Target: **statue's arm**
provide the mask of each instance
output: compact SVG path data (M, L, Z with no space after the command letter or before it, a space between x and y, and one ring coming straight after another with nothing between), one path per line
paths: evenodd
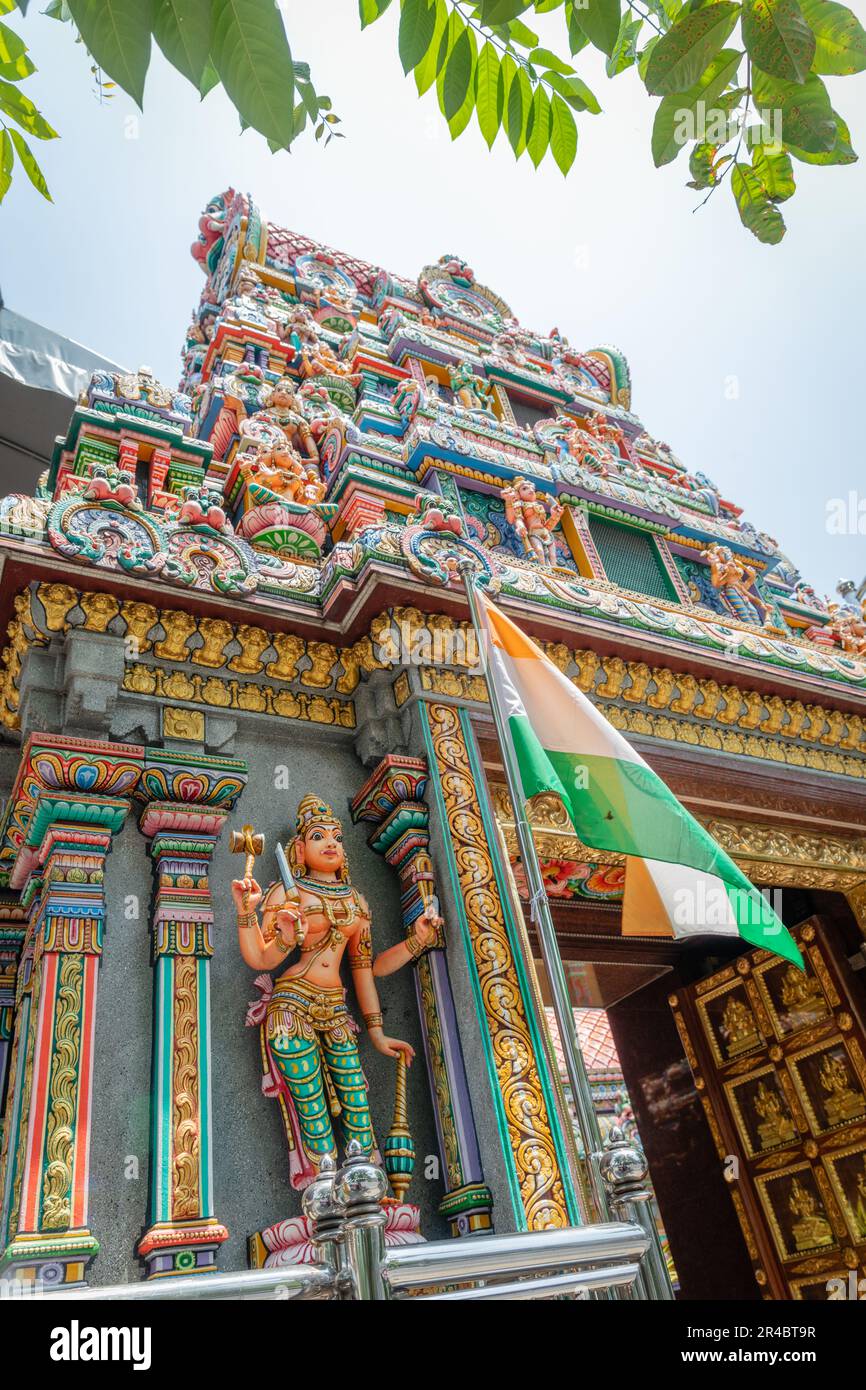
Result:
M436 943L438 929L443 923L431 902L420 917L416 919L412 929L403 941L378 954L372 963L372 972L375 977L381 978L394 973L420 956L424 950Z
M291 915L298 914L298 908L284 901L285 895L281 884L273 885L264 896L263 909L264 931L259 922L258 907L263 898L262 890L253 878L233 881L232 893L236 911L239 948L243 960L252 969L270 971L283 963L292 945L285 942L285 933L280 930L282 923L277 921L287 912ZM278 900L281 893L283 900Z
M405 1056L409 1066L415 1053L410 1044L386 1035L383 1026L383 1018L372 966L372 949L369 910L362 897L360 903L364 917L359 932L350 940L348 952L356 995L372 1046L383 1055L395 1058L402 1052Z

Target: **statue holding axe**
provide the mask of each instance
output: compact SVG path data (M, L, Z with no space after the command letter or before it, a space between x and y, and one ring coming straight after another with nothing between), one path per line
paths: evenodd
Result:
M348 1009L340 967L347 960L370 1043L379 1052L408 1066L414 1054L410 1044L386 1034L375 980L406 966L437 941L441 920L431 899L405 940L374 956L371 915L367 902L351 883L339 818L316 794L302 797L287 854L277 845L278 878L264 892L253 876L255 860L264 851L264 838L248 826L232 836L231 849L246 856L243 877L232 882L241 955L246 964L261 973L287 966L276 980L260 973L255 984L264 997L251 1004L246 1022L261 1025L265 1093L279 1098L290 1153L291 1184L301 1189L313 1179L324 1157L337 1155L333 1121L340 1116L345 1141L356 1140L368 1154L375 1150L366 1081L358 1052L357 1031ZM285 959L295 947L300 953L290 964Z

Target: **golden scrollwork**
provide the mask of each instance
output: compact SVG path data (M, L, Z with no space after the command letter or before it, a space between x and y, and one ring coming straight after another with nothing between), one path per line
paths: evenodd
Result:
M162 711L163 733L165 737L198 742L203 742L205 735L205 717L203 711L192 710L170 706L164 706Z
M423 685L431 693L479 701L487 699L483 679L473 671L478 664L468 625L409 606L393 607L372 620L369 634L346 648L290 633L267 634L263 629L127 601L119 605L111 595L80 593L67 584L41 583L34 587L41 615L22 645L80 624L101 632L114 617L137 642L139 655L152 647L158 660L228 668L240 674L257 674L257 662L272 681L299 682L311 690L334 688L337 695L351 695L363 673L401 663L402 648L426 640L444 655L434 663L421 666ZM547 644L558 667L597 703L622 731L850 777L866 778L866 724L859 714L743 689L709 679L583 649L573 650L561 642ZM8 652L2 720L13 728L17 722L16 667L11 676ZM233 656L226 651L235 639L242 649ZM18 636L17 666L24 650ZM164 635L157 640L158 622Z
M152 667L139 662L126 668L122 688L131 693L183 701L219 709L233 709L349 729L355 728L355 711L353 701L349 700L282 691L270 686L212 676L208 678L177 671L169 672L160 667Z
M179 1220L194 1218L200 1214L199 1182L200 1163L198 1046L199 1034L197 1017L198 1001L198 960L191 956L176 956L173 961L174 981L174 1037L172 1083L173 1124L172 1191L172 1219Z
M567 1226L569 1218L550 1122L500 898L479 806L467 749L457 712L452 706L435 703L428 706L428 717L473 956L527 1224L530 1230Z
M43 1194L42 1225L49 1230L62 1229L70 1225L71 1211L73 1140L77 1100L81 1035L80 1016L87 959L83 954L63 954L60 959L54 1022L54 1047L49 1085Z

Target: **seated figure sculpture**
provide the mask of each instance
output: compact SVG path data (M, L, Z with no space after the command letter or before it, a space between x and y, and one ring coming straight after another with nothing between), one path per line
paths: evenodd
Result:
M295 390L293 381L288 377L281 377L264 396L263 409L258 415L259 420L268 421L278 426L283 432L290 446L300 454L319 465L319 453L310 424L305 416L302 403Z
M281 880L271 884L264 892L252 876L232 882L241 956L254 971L275 971L297 947L300 955L275 981L263 974L255 981L264 998L251 1005L247 1023L261 1024L266 1094L281 1098L290 1151L290 1181L299 1190L313 1180L325 1157L336 1157L333 1119L341 1115L344 1141L356 1140L364 1152L372 1154L375 1147L367 1085L359 1055L355 1026L348 1009L339 970L344 957L348 958L356 995L372 1047L395 1060L402 1053L410 1064L414 1053L409 1043L386 1035L375 981L402 968L435 942L441 921L431 905L417 921L409 937L374 957L370 907L350 881L341 824L331 808L314 794L307 794L299 802L295 832L287 853L297 896L290 896Z

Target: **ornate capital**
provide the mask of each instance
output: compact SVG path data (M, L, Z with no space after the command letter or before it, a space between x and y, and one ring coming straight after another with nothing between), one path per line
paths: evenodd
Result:
M37 862L37 852L49 827L58 823L116 831L121 825L141 775L145 750L141 746L92 740L74 740L51 734L30 734L24 746L19 770L0 828L0 883L17 889L22 887Z

